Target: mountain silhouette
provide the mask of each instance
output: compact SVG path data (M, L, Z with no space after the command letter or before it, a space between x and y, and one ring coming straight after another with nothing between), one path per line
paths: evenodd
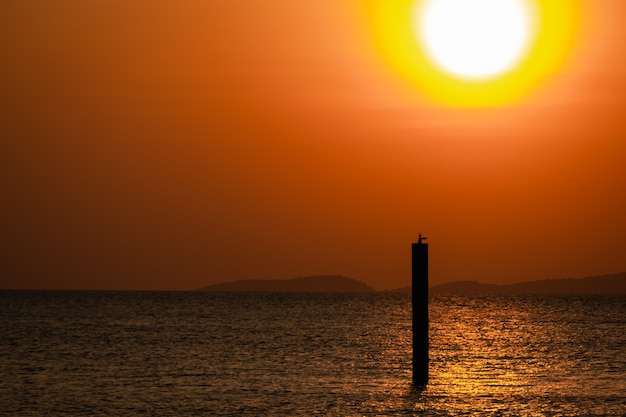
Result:
M319 275L283 280L242 280L231 282L220 283L203 287L196 291L215 292L313 292L317 293L328 292L337 292L341 293L352 292L371 292L375 291L373 288L357 280L337 275Z
M621 273L576 279L571 278L559 279L551 279L516 283L507 285L485 284L474 281L462 281L443 284L434 286L430 289L430 293L435 294L459 294L468 295L491 294L626 294L626 272Z

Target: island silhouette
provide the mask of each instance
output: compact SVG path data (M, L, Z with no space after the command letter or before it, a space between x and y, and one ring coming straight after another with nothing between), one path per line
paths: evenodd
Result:
M476 281L460 281L442 284L431 287L429 291L432 294L482 295L499 294L521 295L526 294L560 294L565 295L626 294L626 272L613 274L593 276L582 278L567 278L530 281L502 285L481 283ZM409 293L411 289L407 287L395 291Z
M365 292L375 292L373 288L360 281L339 275L316 275L283 280L254 280L254 279L220 283L203 287L197 291L216 292L313 292L317 293L330 292L337 292L341 293L354 292L364 293Z
M428 290L432 294L484 295L495 294L589 294L626 294L626 272L613 274L593 276L582 278L567 278L530 281L502 285L481 283L476 281L460 281L435 285ZM309 292L322 293L326 292L341 293L347 293L351 292L362 293L376 292L374 288L358 280L340 275L317 275L285 279L273 279L269 280L253 279L219 283L202 287L195 291L216 292ZM410 287L395 289L387 292L408 293L412 292Z

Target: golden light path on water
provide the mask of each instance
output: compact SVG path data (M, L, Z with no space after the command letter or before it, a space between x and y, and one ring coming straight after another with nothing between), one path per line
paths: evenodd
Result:
M595 357L596 343L604 343L617 346L621 337L616 329L599 339L600 331L590 323L611 317L601 309L591 317L581 309L580 314L570 315L564 320L562 314L570 311L570 307L559 305L565 303L585 305L583 299L564 299L556 303L548 297L471 297L439 296L430 307L430 381L424 390L407 389L406 384L394 377L385 381L385 388L393 397L377 405L379 409L398 407L393 395L405 398L404 410L397 410L400 414L418 412L424 415L550 415L555 412L574 416L587 401L582 393L592 398L601 396L612 375L605 375L608 357ZM412 353L410 321L401 322L389 340L402 340L399 344L390 343L388 362L410 358ZM610 395L608 399L618 406L624 400ZM406 370L405 379L411 379L410 370ZM624 364L617 359L616 371ZM493 306L505 307L501 310L490 310Z
M365 4L371 25L374 42L383 62L396 74L403 78L419 96L439 105L458 107L492 107L518 102L563 69L575 45L580 16L579 2L570 0L506 0L499 13L508 24L502 25L489 18L496 4L491 0L467 0L462 3L466 13L456 14L449 11L459 0L366 0ZM477 39L466 34L475 32L477 21L479 26L489 26ZM463 51L469 46L474 52L466 56Z

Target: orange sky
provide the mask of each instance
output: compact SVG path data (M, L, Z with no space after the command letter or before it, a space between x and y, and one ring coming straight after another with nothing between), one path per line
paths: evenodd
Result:
M373 43L362 1L214 0L3 0L0 5L0 121L3 201L0 288L153 289L192 289L215 282L253 278L289 278L309 274L337 273L359 279L381 290L410 285L410 246L420 232L430 237L431 284L466 279L501 283L545 278L578 277L626 270L626 52L625 2L621 0L583 0L582 26L575 49L566 66L520 102L492 109L455 109L432 105L386 65Z

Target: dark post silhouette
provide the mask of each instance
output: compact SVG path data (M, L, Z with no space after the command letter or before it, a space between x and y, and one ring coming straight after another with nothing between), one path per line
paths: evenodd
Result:
M412 244L412 320L413 342L413 382L414 386L426 386L429 376L429 356L428 352L429 344L428 332L429 328L428 315L428 244L422 242L427 239L420 234L418 242Z

